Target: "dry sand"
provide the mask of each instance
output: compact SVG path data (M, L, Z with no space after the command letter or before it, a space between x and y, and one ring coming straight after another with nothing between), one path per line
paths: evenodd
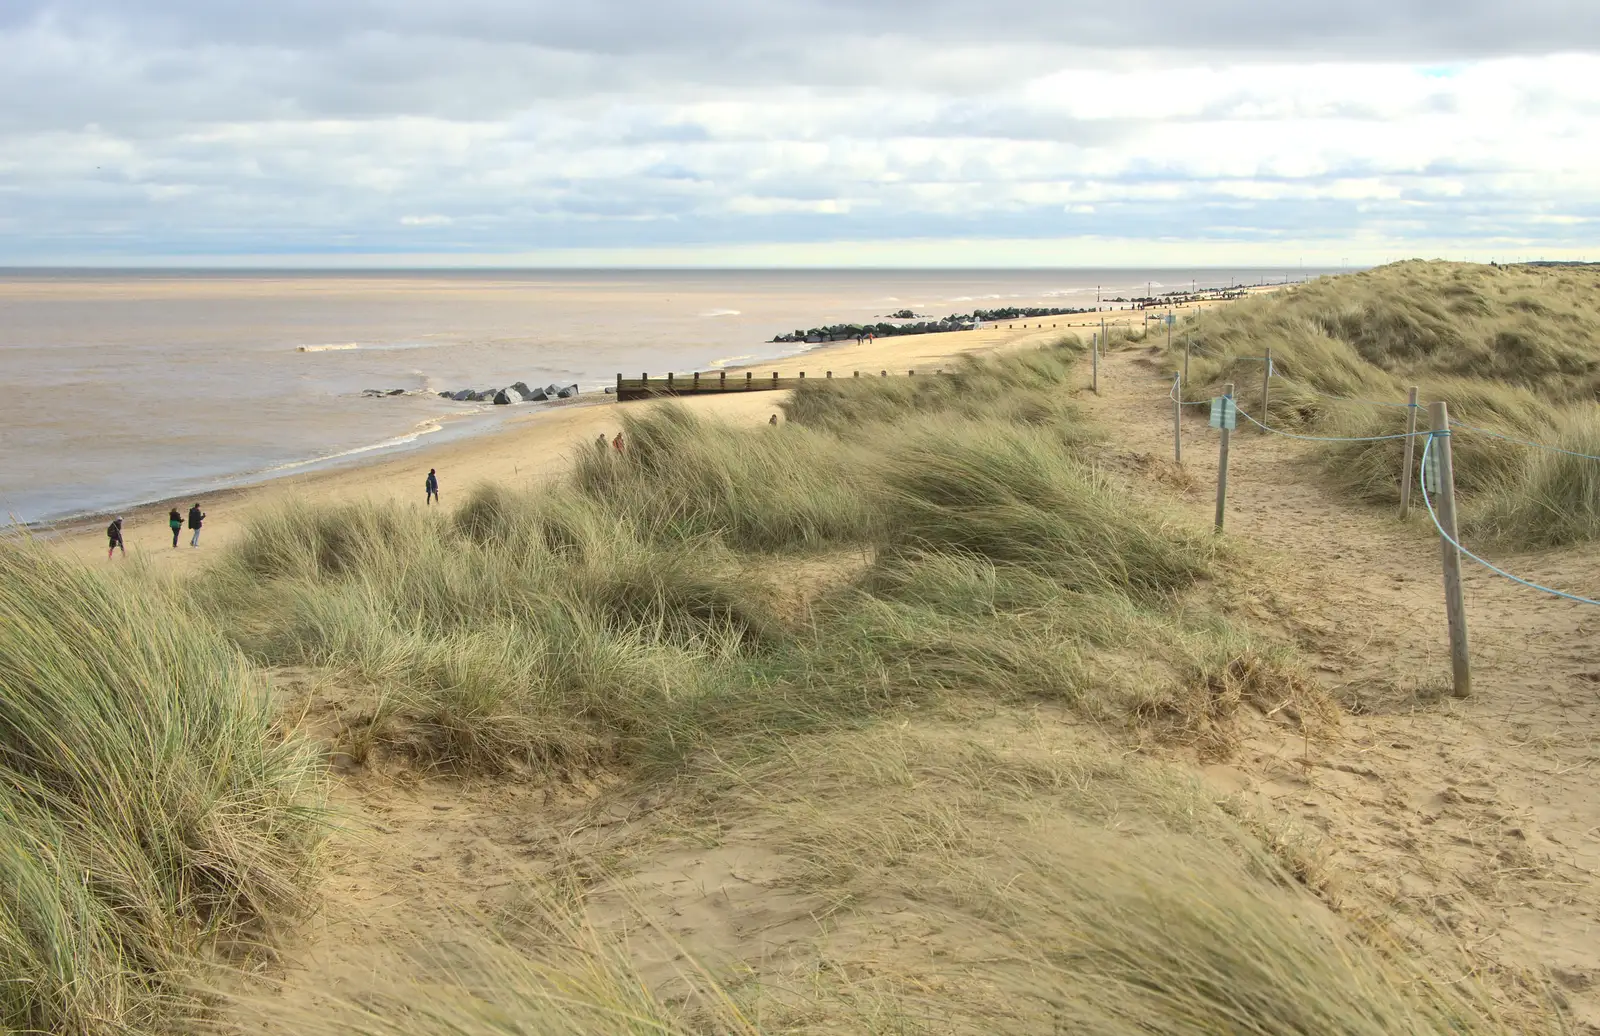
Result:
M438 470L444 505L457 504L474 485L489 482L520 486L550 478L567 469L573 449L592 448L598 434L615 435L620 427L618 407L646 406L650 403L618 403L607 396L587 402L533 409L492 433L412 450L382 459L281 478L242 488L157 503L124 512L126 548L162 570L183 570L233 540L243 529L243 518L252 510L296 499L315 501L389 500L403 506L424 506L423 481L430 467ZM931 371L965 353L980 353L1049 342L1067 331L1071 319L1082 329L1099 323L1081 316L1016 322L979 331L883 338L869 344L841 343L752 368L762 373L819 375L831 369L840 377L859 369L864 376L886 370L903 376L908 370ZM684 398L685 405L731 423L756 427L766 423L788 393L764 391ZM105 562L107 515L66 526L55 538L60 550L85 560ZM190 548L187 527L174 550L166 518L171 506L184 514L196 499L207 515L199 549ZM1106 313L1108 320L1138 324L1139 314Z

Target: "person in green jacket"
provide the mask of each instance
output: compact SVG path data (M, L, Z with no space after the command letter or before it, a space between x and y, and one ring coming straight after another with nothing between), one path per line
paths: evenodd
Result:
M172 534L172 545L175 550L178 546L180 533L184 523L183 517L177 509L174 508L169 511L169 524Z

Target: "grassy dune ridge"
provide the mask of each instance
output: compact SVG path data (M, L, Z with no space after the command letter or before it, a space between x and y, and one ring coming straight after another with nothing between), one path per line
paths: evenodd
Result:
M1218 310L1179 325L1169 363L1176 370L1185 342L1191 349L1189 399L1204 399L1233 380L1241 407L1259 418L1261 363L1262 349L1271 346L1276 370L1268 424L1320 435L1362 437L1404 432L1406 411L1329 397L1404 404L1408 386L1418 385L1422 401L1446 400L1455 421L1600 457L1600 428L1590 415L1600 390L1600 275L1587 268L1549 269L1412 261L1308 284ZM1458 490L1463 496L1463 533L1513 546L1545 547L1600 537L1600 483L1593 470L1597 462L1551 454L1459 428L1452 438ZM1358 498L1376 502L1397 501L1402 442L1328 444L1323 450L1329 475Z
M583 450L568 488L527 494L482 488L453 516L356 506L288 509L257 517L241 545L193 585L199 606L218 615L247 651L263 663L326 666L375 690L362 745L399 744L435 764L476 769L671 762L702 746L855 720L944 691L983 688L1008 700L1068 700L1099 719L1213 738L1239 702L1237 672L1272 673L1296 695L1310 694L1284 655L1181 605L1226 550L1207 532L1099 475L1083 447L1095 437L1061 395L1076 345L967 365L948 378L802 389L789 405L791 424L752 433L705 422L671 404L624 416L628 454ZM817 583L797 598L795 580Z

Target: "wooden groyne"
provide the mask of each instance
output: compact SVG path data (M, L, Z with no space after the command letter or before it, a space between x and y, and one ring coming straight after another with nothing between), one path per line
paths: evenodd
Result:
M669 396L784 390L797 388L808 379L804 370L796 376L781 376L776 370L768 376L747 372L731 376L725 371L707 373L676 374L671 372L653 377L645 372L638 378L625 378L621 373L617 375L614 393L619 402ZM868 372L866 376L886 377L893 376L917 376L917 370L909 370L903 374L882 370L877 372ZM836 377L831 370L812 380L827 380ZM854 370L849 377L860 378L864 372ZM924 374L944 374L941 368Z

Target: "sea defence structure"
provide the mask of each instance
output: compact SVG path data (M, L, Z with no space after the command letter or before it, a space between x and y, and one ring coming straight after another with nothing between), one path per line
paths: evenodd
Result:
M616 376L615 395L619 401L647 399L662 396L669 396L794 389L806 381L808 375L803 371L796 376L781 376L776 370L768 376L748 371L731 376L725 371L711 373L693 372L684 376L671 372L653 377L647 372L636 378L626 378L620 373ZM915 369L904 373L882 370L877 372L867 372L867 376L885 377L894 376L918 376ZM823 372L822 380L834 379L835 371ZM849 377L860 378L864 372L854 370ZM922 373L940 375L945 372L941 369Z

